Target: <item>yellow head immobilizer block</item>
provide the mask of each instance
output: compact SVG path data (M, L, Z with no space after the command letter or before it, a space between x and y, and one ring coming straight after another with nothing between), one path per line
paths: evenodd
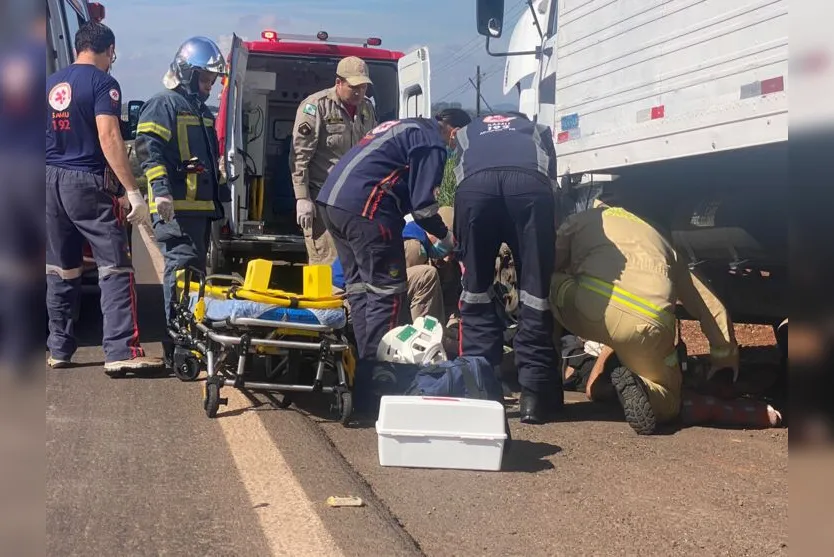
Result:
M271 261L263 259L256 259L249 261L244 282L244 289L255 292L266 292L269 288L269 284L273 265Z
M306 298L318 299L325 298L329 298L333 296L332 276L332 268L328 265L308 265L303 267L303 296Z

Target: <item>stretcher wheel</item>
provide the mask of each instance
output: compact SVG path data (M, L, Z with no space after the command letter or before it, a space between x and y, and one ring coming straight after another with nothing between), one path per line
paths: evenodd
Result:
M174 368L174 372L177 378L185 382L191 382L197 379L201 370L199 360L192 357L181 359Z
M353 412L352 392L341 392L339 400L340 423L345 425L349 422Z
M208 383L205 387L204 407L206 414L209 418L215 418L219 409L220 404L219 387L216 383Z

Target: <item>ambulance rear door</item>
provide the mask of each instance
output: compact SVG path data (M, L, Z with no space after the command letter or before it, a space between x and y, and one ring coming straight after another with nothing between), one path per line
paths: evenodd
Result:
M399 118L423 117L431 118L430 69L429 51L427 47L421 47L416 50L405 55L398 62L398 73L400 97L399 102Z
M232 205L229 217L229 225L233 235L241 232L240 225L245 218L247 207L247 194L244 180L245 160L243 152L243 99L244 81L248 60L249 52L240 37L233 35L232 45L229 56L229 74L227 88L222 105L225 114L224 125L224 161L227 179L232 195Z

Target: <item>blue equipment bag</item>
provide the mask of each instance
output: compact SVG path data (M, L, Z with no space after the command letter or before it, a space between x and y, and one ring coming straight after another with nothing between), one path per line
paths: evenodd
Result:
M496 376L493 368L485 358L464 356L456 359L418 368L410 384L403 394L413 396L455 397L488 400L503 401L503 389Z

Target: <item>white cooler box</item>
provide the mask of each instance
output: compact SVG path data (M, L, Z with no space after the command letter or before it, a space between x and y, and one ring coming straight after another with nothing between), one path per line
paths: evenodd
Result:
M502 404L496 401L435 397L403 396L382 396L377 426L379 462L382 466L500 471L502 462L503 449L507 434L505 427L505 410Z

